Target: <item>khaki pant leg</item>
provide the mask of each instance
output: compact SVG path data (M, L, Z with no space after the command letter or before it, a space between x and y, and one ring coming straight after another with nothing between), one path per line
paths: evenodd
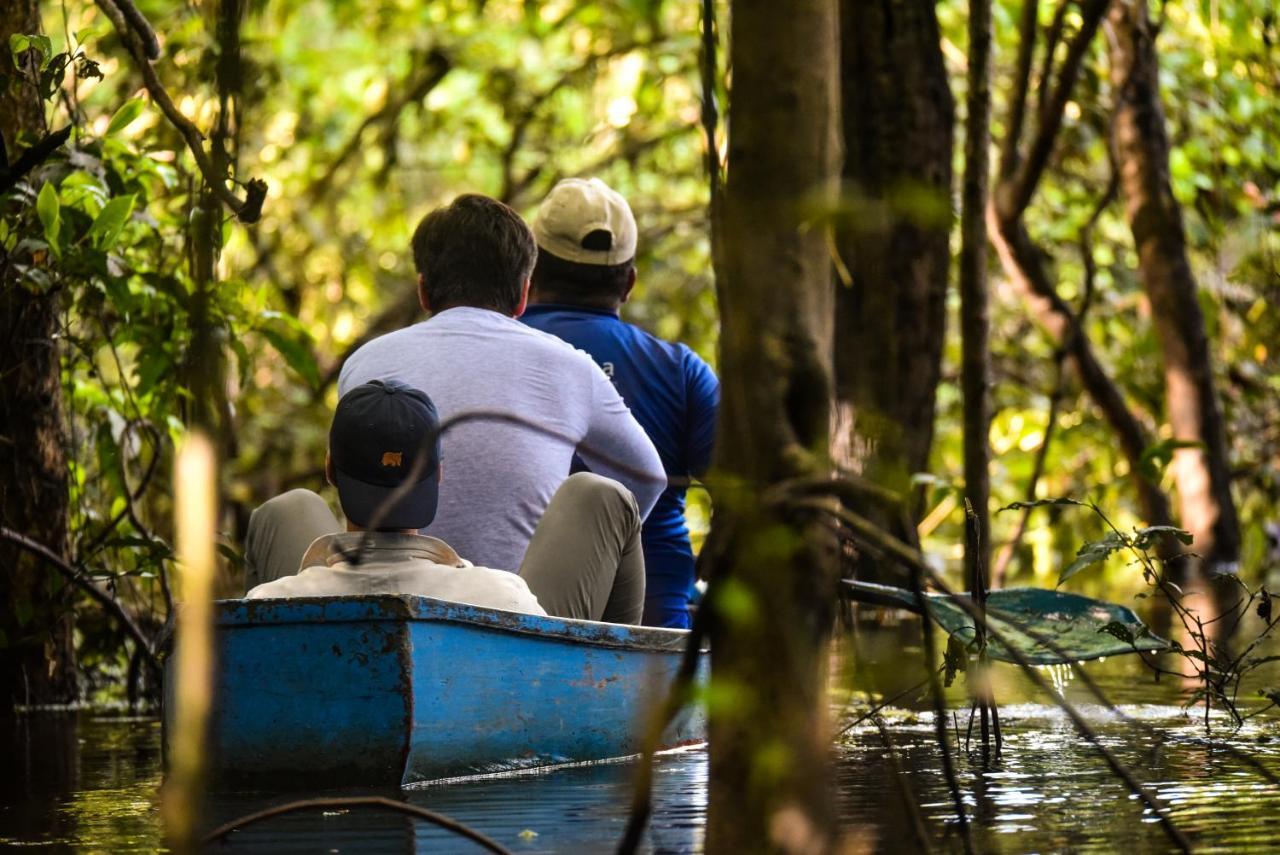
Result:
M531 540L519 572L546 611L554 616L633 624L639 623L643 611L645 582L643 553L640 541L641 521L635 497L618 482L592 473L578 473L569 477L555 493Z
M245 592L258 585L297 573L306 550L317 537L341 531L341 526L327 504L318 494L306 489L295 489L269 500L253 511L250 517L245 542Z

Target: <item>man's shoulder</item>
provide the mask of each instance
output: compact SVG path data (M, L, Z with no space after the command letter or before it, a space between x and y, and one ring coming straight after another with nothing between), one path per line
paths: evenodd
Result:
M332 581L328 566L316 565L303 568L297 573L279 578L256 586L246 593L245 599L266 599L332 595L326 588Z
M424 321L413 325L386 333L371 339L354 350L344 362L340 376L340 385L345 385L345 381L350 377L352 372L368 368L371 363L381 362L384 358L420 344L427 335L424 328L428 322Z
M388 371L399 372L418 361L407 357L446 351L452 357L462 356L464 363L467 354L501 353L531 364L558 366L561 371L566 363L581 363L590 358L558 337L526 325L513 318L486 311L482 314L460 315L451 310L410 326L384 334L365 343L347 358L339 378L342 391L359 382L381 376Z

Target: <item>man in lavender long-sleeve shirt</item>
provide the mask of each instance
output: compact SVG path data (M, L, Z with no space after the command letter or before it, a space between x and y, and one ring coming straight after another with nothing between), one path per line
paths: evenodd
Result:
M431 319L367 342L346 361L339 378L339 395L369 380L396 380L422 390L434 401L444 422L464 417L447 430L438 514L425 532L446 541L471 560L487 567L516 571L550 499L569 474L575 452L597 474L617 480L635 496L641 518L647 516L667 483L658 453L608 378L589 356L558 339L516 321L524 309L537 247L530 229L512 209L484 196L466 195L426 216L415 233L412 244L423 309L434 313Z

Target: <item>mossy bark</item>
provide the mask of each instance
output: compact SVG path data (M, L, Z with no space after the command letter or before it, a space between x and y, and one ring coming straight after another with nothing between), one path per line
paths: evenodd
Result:
M0 254L0 419L0 524L44 544L60 555L66 555L68 530L68 484L62 420L62 395L58 341L59 295L57 288L38 288L20 272L19 266L53 263L27 250L22 258ZM17 704L69 703L77 696L70 589L54 570L12 544L0 540L0 711ZM34 86L22 80L0 93L0 127L9 163L46 132L42 100ZM8 47L10 35L41 32L38 3L33 0L0 0L0 65L13 70L13 61ZM12 207L3 214L11 218L17 211ZM11 199L9 206L25 204Z
M835 828L829 783L829 750L825 685L827 646L835 601L836 549L829 531L815 516L763 501L767 490L789 479L828 472L834 297L824 215L834 197L840 162L836 0L809 0L781 5L742 1L732 6L730 129L727 180L721 205L719 291L721 315L722 404L713 489L717 513L708 549L713 549L712 684L710 706L710 781L707 844L708 852L819 852L831 849Z

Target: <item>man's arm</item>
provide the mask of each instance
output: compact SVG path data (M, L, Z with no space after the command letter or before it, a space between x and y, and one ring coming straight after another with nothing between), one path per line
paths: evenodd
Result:
M642 519L646 518L667 484L667 478L656 448L629 410L614 386L595 364L590 363L593 405L588 418L588 429L576 451L590 471L616 480L632 492L635 497Z
M685 351L685 366L686 390L685 461L689 474L701 477L709 468L715 443L720 395L720 383L708 364L690 350Z

